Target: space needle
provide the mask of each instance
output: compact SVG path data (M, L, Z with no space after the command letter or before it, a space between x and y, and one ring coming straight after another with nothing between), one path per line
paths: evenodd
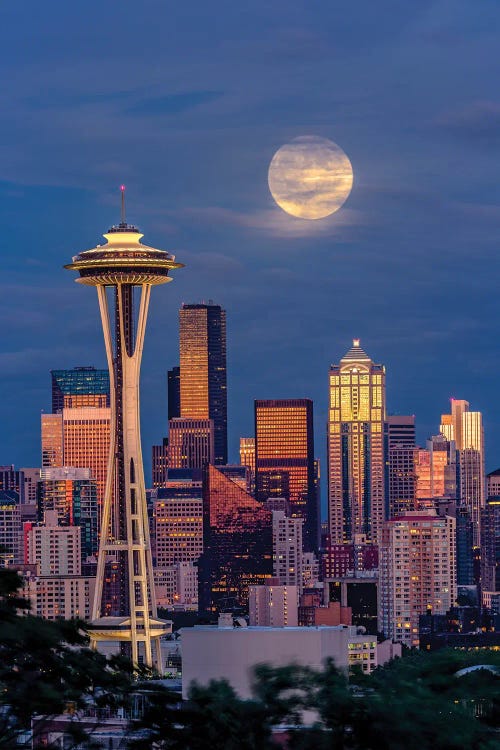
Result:
M93 649L102 641L119 643L122 653L128 655L135 664L142 663L162 671L160 639L167 631L166 623L157 617L140 432L139 403L139 377L151 287L171 281L168 271L183 267L170 253L144 245L140 241L143 236L136 227L127 223L125 218L124 195L125 189L121 186L122 208L121 221L104 234L107 243L79 253L65 269L79 271L78 283L96 287L97 291L110 376L111 398L111 441L105 492L102 511L99 550L90 636ZM113 563L116 570L116 586L111 607L104 586L106 563Z

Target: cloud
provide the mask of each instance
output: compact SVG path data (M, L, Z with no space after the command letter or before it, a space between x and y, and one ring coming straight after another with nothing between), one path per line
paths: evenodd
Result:
M178 210L175 215L195 218L199 221L208 224L215 222L224 225L245 228L259 232L265 232L271 236L280 237L296 238L323 235L336 235L344 228L355 225L361 220L360 212L344 208L332 216L316 220L301 219L287 214L277 207L268 209L255 210L251 212L238 211L218 206L207 206L205 207L190 207Z
M151 116L174 115L182 113L222 97L224 93L216 91L189 91L140 100L124 110L124 114L142 116Z
M440 128L460 137L473 141L482 145L500 145L500 102L493 100L478 100L464 107L443 113L436 119L436 125Z

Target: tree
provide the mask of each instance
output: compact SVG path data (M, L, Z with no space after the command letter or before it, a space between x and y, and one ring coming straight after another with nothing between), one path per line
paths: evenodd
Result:
M131 689L130 665L119 658L109 659L89 649L84 624L78 621L64 621L50 622L29 614L29 603L18 595L23 581L16 572L8 569L0 569L0 748L18 748L22 734L31 729L32 718L36 715L44 718L37 722L39 732L54 715L62 713L70 707L76 719L78 710L86 707L91 700L97 707L112 707L126 701ZM69 729L81 740L83 736L80 723L69 722Z
M224 680L212 680L205 688L195 684L190 689L187 701L182 702L179 696L165 688L145 685L147 706L144 716L133 725L135 735L132 744L133 750L148 750L153 747L163 750L244 750L270 750L276 747L271 739L271 724L264 705L256 700L242 700L237 697L232 687Z

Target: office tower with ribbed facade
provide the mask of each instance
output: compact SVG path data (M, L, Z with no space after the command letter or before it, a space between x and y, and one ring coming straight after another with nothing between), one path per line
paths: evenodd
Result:
M386 440L388 507L386 511L387 517L391 517L415 508L415 453L416 449L415 436L415 417L411 415L405 416L391 415L386 418Z
M180 417L195 420L213 420L214 432L214 460L216 464L226 464L228 455L227 444L227 393L226 370L226 312L218 305L210 304L183 304L179 312L180 334Z
M332 543L351 542L356 534L365 534L367 541L377 541L378 535L385 518L385 455L384 444L385 402L385 367L375 363L363 350L358 339L354 339L352 347L337 364L331 366L329 376L329 398L327 454L328 464L328 498L329 530Z
M317 551L319 546L319 507L315 479L313 422L313 402L308 399L286 399L282 400L255 400L255 448L256 498L263 503L270 498L283 498L288 501L291 518L303 518L303 539L305 551Z

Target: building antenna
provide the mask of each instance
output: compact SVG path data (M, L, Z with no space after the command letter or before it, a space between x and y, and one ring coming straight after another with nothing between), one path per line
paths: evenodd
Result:
M126 222L125 213L125 185L122 184L120 187L121 193L121 223L123 226Z

